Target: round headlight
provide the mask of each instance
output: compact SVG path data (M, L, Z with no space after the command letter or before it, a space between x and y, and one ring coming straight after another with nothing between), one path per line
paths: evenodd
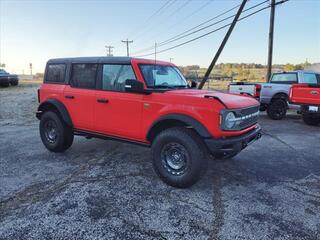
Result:
M225 117L225 127L229 129L233 128L235 126L236 122L236 117L234 113L233 112L229 112Z

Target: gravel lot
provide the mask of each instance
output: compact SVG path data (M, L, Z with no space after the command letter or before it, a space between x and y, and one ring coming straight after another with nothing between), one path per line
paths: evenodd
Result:
M199 183L188 189L175 189L166 185L160 181L152 169L149 149L121 143L76 137L73 146L63 154L56 154L48 152L41 143L38 131L38 122L34 115L37 105L36 92L37 86L25 84L18 87L0 88L0 239L201 239L320 239L320 127L311 127L304 124L298 115L290 114L284 121L271 121L263 113L260 119L264 134L262 138L231 160L211 160L207 174Z

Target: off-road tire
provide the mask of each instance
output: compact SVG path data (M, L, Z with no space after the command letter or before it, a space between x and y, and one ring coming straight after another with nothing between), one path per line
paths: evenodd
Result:
M287 109L288 108L287 103L284 99L275 99L274 98L267 108L267 113L269 117L270 118L274 120L279 120L283 119L286 115Z
M66 150L71 146L73 142L74 136L72 129L62 120L58 113L52 111L48 111L44 113L43 113L40 120L40 125L39 127L41 139L46 148L50 151L55 152L63 152ZM49 123L53 125L55 136L54 138L50 138L49 135L47 128Z
M304 113L303 112L302 117L303 120L307 125L316 126L320 124L320 117L319 115L317 116L314 115L316 114Z
M17 86L18 85L18 81L13 82L9 83L13 86Z
M201 138L194 130L180 127L175 128L170 128L159 133L154 140L152 144L153 167L155 171L162 180L169 185L180 188L186 188L196 183L204 174L207 168L208 160L208 152ZM177 172L167 164L165 160L167 157L166 152L169 145L169 147L173 144L173 149L178 147L184 149L183 153L185 166L180 172Z

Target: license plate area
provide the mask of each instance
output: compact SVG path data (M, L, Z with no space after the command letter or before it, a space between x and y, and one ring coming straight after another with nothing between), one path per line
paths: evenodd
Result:
M318 112L319 108L318 106L308 106L309 113L310 112Z

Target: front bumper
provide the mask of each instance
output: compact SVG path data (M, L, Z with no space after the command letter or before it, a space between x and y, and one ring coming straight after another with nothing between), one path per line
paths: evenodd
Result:
M320 105L319 105L313 104L315 105L301 105L301 112L304 113L319 115L320 115Z
M0 84L5 84L10 83L10 79L7 77L0 77Z
M16 83L20 80L17 78L10 78L9 81L10 79L10 83Z
M248 145L261 138L261 128L258 124L257 127L249 132L239 136L233 137L224 138L216 139L212 138L208 139L205 139L205 142L209 150L212 154L217 153L239 152L248 146Z

